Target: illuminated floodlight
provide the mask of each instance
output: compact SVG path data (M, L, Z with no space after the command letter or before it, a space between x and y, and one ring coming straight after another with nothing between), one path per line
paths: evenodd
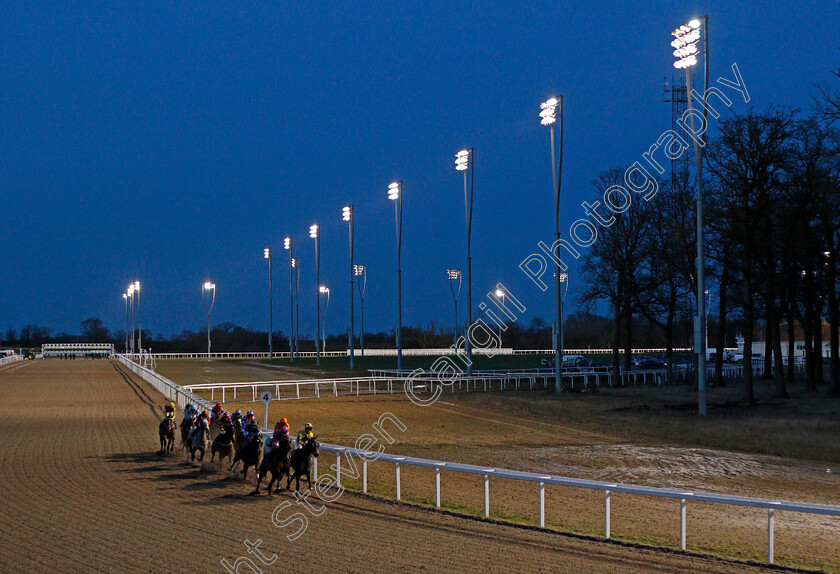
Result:
M291 261L291 265L293 268L297 267L297 258L292 258Z
M455 156L455 169L458 171L464 171L468 169L469 165L469 159L470 151L467 149L458 152Z
M319 227L317 224L313 224L309 229L309 236L312 238L316 238L318 237L318 233Z
M495 292L495 296L498 298L502 298L504 296L504 292L499 289L498 288Z
M328 294L330 291L328 287L322 285L322 286L319 287L319 292L323 294Z
M354 266L354 273L356 276L360 276L364 274L365 272L365 265L357 264L355 265Z
M125 292L123 295L122 293L122 298L125 299L127 299L128 296Z
M565 283L568 279L568 273L560 273L559 280L561 283Z
M540 104L541 112L540 111L541 124L547 126L556 122L556 108L558 101L555 97L550 99Z
M135 291L134 285L133 283L129 285L128 290L127 292L129 296L133 296L133 295Z
M400 191L401 187L399 182L392 182L388 187L388 199L394 200L398 199L400 195Z
M264 258L266 259L270 259L271 253L271 249L269 248L265 248L264 251Z
M135 281L134 284L134 290L139 292L140 290L140 283L139 281Z
M290 237L286 237L285 239L284 237L284 249L287 250L291 249L292 244L292 240Z
M215 290L216 286L216 285L208 281L203 285L203 288L206 290Z
M459 269L447 269L447 274L449 279L456 279L460 278L461 274L461 270Z
M342 220L345 221L349 222L351 219L351 211L352 211L350 206L344 206L342 210Z

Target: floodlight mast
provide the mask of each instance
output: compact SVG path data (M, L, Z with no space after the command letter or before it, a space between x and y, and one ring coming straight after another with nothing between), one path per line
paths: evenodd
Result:
M694 346L697 364L698 402L698 412L701 417L707 415L706 344L705 263L704 258L704 190L702 174L704 150L704 145L699 145L696 137L692 138L696 165L696 181L697 193L696 204L697 270L696 303L697 313L694 318ZM670 44L676 49L672 54L678 59L674 64L675 68L685 70L688 113L692 132L696 134L694 123L694 115L691 79L691 67L697 64L696 55L702 53L704 57L704 91L709 87L709 36L708 15L701 19L693 19L671 32L675 39ZM704 132L708 125L707 118L707 105L702 106ZM703 50L699 51L696 44L703 39Z
M360 344L360 350L361 356L364 356L364 298L366 287L366 266L359 264L352 267L357 280L357 284L360 296L360 315L361 321Z
M388 188L388 199L394 200L395 204L396 231L397 249L397 283L398 319L396 332L397 354L397 370L402 371L402 349L401 326L401 244L402 222L402 181L397 181L390 184Z
M320 286L319 290L320 294L325 294L326 300L324 308L322 328L323 336L323 352L326 353L326 315L328 308L330 297L330 292L329 288L324 286Z
M349 253L350 257L349 264L350 288L349 292L350 300L350 318L348 334L350 365L350 370L354 369L354 340L355 336L354 323L354 276L354 208L352 204L343 208L342 213L342 220L349 223Z
M321 362L321 357L320 346L318 342L321 331L321 320L320 297L317 290L320 283L320 277L319 273L320 269L320 252L319 231L319 227L317 224L313 224L309 230L310 237L315 240L316 277L316 299L317 315L315 341L316 351L316 365L320 366Z
M447 269L447 275L449 280L450 288L454 302L454 347L457 354L458 344L458 299L460 294L462 281L461 269ZM456 279L457 281L458 287L456 292L454 285Z
M495 289L494 295L497 299L501 299L501 305L503 313L501 319L504 324L504 313L506 313L505 306L505 293L500 289ZM502 345L502 326L500 323L499 328L499 342L500 348Z
M140 282L135 280L134 286L137 294L138 314L138 338L139 340L138 345L140 353L142 354L142 325L141 302L141 295Z
M290 333L289 337L290 351L290 362L293 362L295 353L293 338L293 334L295 333L294 312L295 299L294 282L294 274L295 270L293 252L292 237L286 237L284 240L284 249L289 251L290 279Z
M466 271L468 319L464 339L464 346L466 354L467 374L472 375L472 346L470 338L470 329L472 325L471 282L471 230L474 184L474 148L467 148L458 152L455 157L455 170L464 173L464 196L467 239L467 266ZM458 352L457 333L456 334L456 353Z
M131 283L128 288L127 292L129 297L130 315L130 325L131 329L130 344L131 354L134 354L135 350L135 343L134 320L135 315L134 311L135 307L134 302L134 285L135 284Z
M273 359L273 308L272 285L272 255L271 248L264 248L264 258L268 260L269 295L269 359Z
M204 306L207 319L207 330L208 360L210 359L211 347L211 342L210 319L215 300L216 292L216 285L208 281L202 285L202 301ZM209 307L207 302L208 292L211 292Z
M299 307L300 275L300 258L291 258L291 264L295 277L295 291L294 298L295 296L294 323L294 353L299 356Z
M123 293L122 298L124 299L125 305L125 353L128 353L129 343L129 306L128 297L127 293Z
M540 115L542 125L549 126L551 142L551 159L555 206L555 246L560 239L559 222L559 205L562 176L563 144L563 95L556 98L551 98L540 105L541 110ZM562 393L563 329L563 300L561 295L560 268L561 262L555 257L555 309L554 334L555 360L555 393ZM558 107L559 109L559 154L555 155L555 131L554 126L558 118Z

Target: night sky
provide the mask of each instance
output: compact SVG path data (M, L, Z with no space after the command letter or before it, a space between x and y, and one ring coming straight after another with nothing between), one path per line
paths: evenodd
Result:
M367 263L366 330L391 330L396 320L396 260L394 208L385 191L393 179L404 181L403 324L451 323L453 310L445 269L466 265L462 178L454 169L454 152L471 145L477 151L473 229L474 303L501 280L528 307L524 316L552 316L553 295L539 291L517 267L539 242L552 240L553 212L548 131L538 123L539 102L560 93L567 99L561 230L583 214L579 203L592 195L590 181L605 168L634 162L670 124L670 107L662 101L663 78L674 75L670 31L693 16L710 15L712 77L732 77L730 65L737 62L753 100L748 105L733 97L735 111L764 110L773 103L809 109L820 84L840 84L829 72L840 65L837 28L840 8L836 0L809 2L668 2L229 2L106 2L7 2L0 5L0 254L0 330L35 323L77 334L80 320L97 315L113 330L124 327L123 292L131 279L143 283L143 327L164 334L200 328L204 321L200 287L208 279L219 286L213 320L267 329L267 267L262 248L274 248L274 328L288 330L288 260L281 238L292 235L301 264L301 331L315 332L314 242L307 235L312 222L322 225L321 278L333 291L326 324L331 334L347 328L348 312L348 232L340 208L353 202L356 213L356 263Z

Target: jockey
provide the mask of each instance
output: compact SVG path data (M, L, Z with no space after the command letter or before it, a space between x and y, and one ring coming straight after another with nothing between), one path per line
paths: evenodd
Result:
M231 417L229 413L225 411L221 415L219 422L220 427L223 428L227 426L232 426L232 422Z
M192 438L199 428L204 427L205 432L209 432L209 424L208 420L209 416L206 410L197 416L196 422L194 427L190 430L189 437Z
M212 409L210 413L210 421L211 423L220 417L223 411L221 403L217 402Z
M306 423L303 430L298 432L297 437L297 448L300 448L306 444L310 439L314 438L313 427L312 423Z
M171 402L164 406L165 417L166 419L170 419L174 420L175 416L175 407L174 402Z
M237 451L237 453L241 452L247 445L255 439L261 436L261 431L257 419L253 415L252 411L247 411L250 415L249 422L245 426L244 431L246 439Z
M272 448L278 446L281 441L289 439L289 428L287 419L284 416L275 426L273 435L268 444Z
M192 414L196 409L192 402L188 402L185 408L184 413L184 421L190 420L192 418Z
M243 428L242 414L240 409L236 409L233 414L231 418L232 422L235 424L239 425L240 429L244 429Z
M248 426L251 422L256 420L256 418L253 411L252 410L248 410L242 422L243 430Z

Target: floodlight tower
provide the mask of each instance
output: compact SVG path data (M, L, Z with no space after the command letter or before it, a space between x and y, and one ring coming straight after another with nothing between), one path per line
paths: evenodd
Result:
M349 253L350 257L349 264L350 288L349 292L350 300L350 319L348 335L350 359L350 369L354 369L354 291L353 287L354 281L354 210L352 204L343 208L342 213L342 220L349 223Z
M290 362L293 362L294 356L293 333L295 332L294 325L294 307L295 303L294 282L294 273L295 271L293 261L294 263L292 238L287 236L284 240L284 249L289 251L290 275L290 333L289 337L290 351Z
M268 262L269 306L269 359L273 359L273 308L272 285L272 253L271 248L264 248L264 257Z
M449 280L450 288L454 302L454 339L455 351L457 354L458 344L458 299L460 294L462 281L461 269L447 269L447 275ZM457 292L454 286L457 279Z
M294 313L294 350L295 354L299 355L299 301L300 279L300 263L299 258L291 258L291 266L295 276Z
M316 279L316 290L320 285L320 278L319 274L320 268L320 256L319 227L317 224L313 224L309 230L309 236L315 240ZM316 297L317 315L315 341L316 349L316 365L320 366L321 362L321 356L320 347L318 343L319 336L321 332L321 322L320 297L317 290L316 293Z
M326 299L324 308L322 328L323 352L326 353L326 315L330 299L330 289L323 285L319 287L319 292L321 295L325 295Z
M494 296L498 299L496 300L501 300L501 304L503 312L505 312L505 293L500 289L495 289ZM499 325L499 342L500 348L502 345L502 325ZM504 317L501 317L501 318L504 323Z
M130 316L130 324L131 330L130 343L131 353L134 354L135 350L135 343L134 320L135 315L134 311L135 307L134 302L134 293L135 291L133 282L128 287L127 293L129 298Z
M137 298L138 320L138 335L139 341L138 345L140 353L142 353L142 326L141 303L141 297L140 282L135 280L134 286Z
M125 352L128 353L129 343L129 316L128 297L127 293L123 293L122 298L124 299L125 305Z
M203 284L202 289L202 299L207 319L207 336L208 360L210 359L211 345L210 317L215 300L216 292L216 285L208 281ZM208 296L209 298L209 306L208 303Z
M705 289L704 236L704 194L702 174L704 148L699 146L696 138L692 138L696 165L696 178L697 196L696 201L697 271L696 302L697 314L694 318L694 347L697 358L698 402L698 411L701 417L707 415L706 355L705 326L706 318ZM695 134L691 77L691 68L697 64L697 55L704 53L704 83L703 90L707 89L709 84L709 56L708 15L701 19L693 19L675 29L672 33L675 39L670 43L674 49L673 56L678 59L674 64L675 68L685 70L688 110L691 129ZM704 132L707 126L707 106L702 106ZM702 37L704 50L700 51L697 46Z
M402 349L401 326L401 244L402 222L402 181L398 181L391 183L388 187L388 199L394 200L395 204L396 229L397 231L397 284L398 318L396 334L397 352L397 370L402 371Z
M540 105L541 110L540 114L541 124L550 127L551 147L551 161L554 191L555 207L555 244L560 239L559 222L559 209L562 174L563 146L563 95L558 98L551 98ZM562 389L563 330L563 302L561 294L560 267L560 260L555 259L555 320L554 324L555 368L555 393L560 393ZM555 156L555 126L558 116L559 107L559 154Z
M361 322L360 345L360 351L362 356L364 356L364 298L366 287L366 266L357 264L353 266L353 271L356 278L360 296L360 314Z
M471 229L474 182L474 148L468 148L458 152L455 157L455 169L464 173L464 195L467 238L467 295L468 319L464 345L467 356L467 373L472 375L472 346L469 335L469 329L472 325L471 284ZM456 354L457 350L457 324L456 326Z

